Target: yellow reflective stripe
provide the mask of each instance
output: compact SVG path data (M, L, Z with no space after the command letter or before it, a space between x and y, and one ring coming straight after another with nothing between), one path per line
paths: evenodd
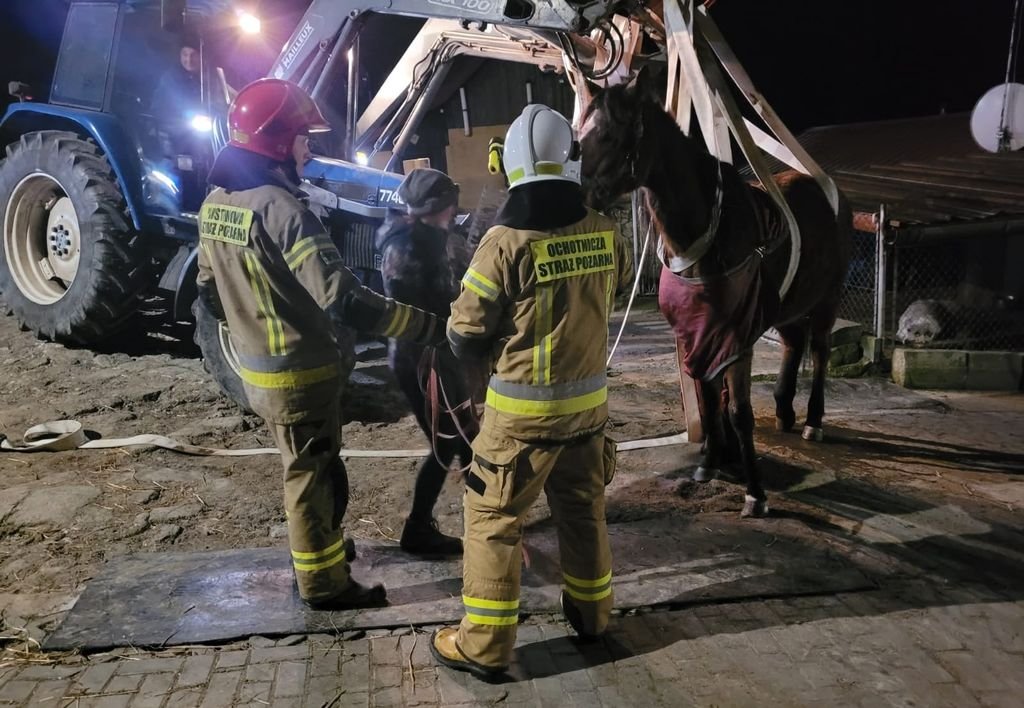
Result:
M337 248L327 235L316 235L318 236L309 237L302 239L295 243L291 249L284 255L287 266L293 271L311 255L323 249L334 251Z
M293 561L293 566L296 570L310 572L320 570L334 566L339 563L344 562L346 558L346 554L342 551L340 554L333 558L319 562L313 562L309 563L305 562Z
M488 616L467 612L466 615L467 619L475 624L498 626L508 626L518 624L518 615L508 616Z
M582 395L564 399L548 400L533 400L519 399L497 393L492 388L488 388L486 399L486 404L500 412L528 416L545 416L568 415L592 409L603 404L607 401L607 386L599 390Z
M278 356L285 354L283 326L276 313L274 306L269 282L261 265L254 254L250 252L245 252L245 261L250 280L250 284L256 300L258 312L263 316L266 322L268 341L268 349L271 355Z
M499 287L492 281L474 269L470 268L463 277L462 282L466 287L483 298L494 301L498 299L501 291Z
M317 243L311 238L299 240L289 252L285 254L285 260L288 267L293 271L307 258L318 250Z
M389 325L383 334L388 337L394 337L400 335L405 329L411 317L412 311L410 307L401 303L395 302L395 311Z
M337 365L331 364L320 367L309 369L274 372L262 372L240 367L240 376L244 382L260 388L273 389L292 388L311 385L332 379L338 376Z
M586 580L577 578L568 574L562 573L565 580L573 585L583 588L596 588L610 583L612 577L612 573L610 570L606 575L601 578L594 580Z
M592 602L601 600L611 595L612 591L610 586L604 589L594 593L584 593L576 590L570 586L565 587L566 592L573 598L580 601L585 601Z
M518 621L519 600L494 600L472 597L463 595L463 602L467 619L476 624L499 626L515 625Z
M538 286L536 290L536 309L534 329L533 372L532 380L534 385L547 385L551 382L552 324L553 294L551 287L543 286Z
M344 545L344 538L342 538L322 551L316 551L308 552L292 550L291 553L292 557L299 560L315 560L327 557L335 552Z
M537 175L561 175L563 172L563 165L556 163L535 163L534 170ZM525 168L516 168L508 173L508 179L510 184L514 184L525 176Z
M472 597L464 595L462 597L465 606L479 609L502 610L517 610L519 606L519 599L505 601L501 600L492 600Z
M614 274L610 274L606 276L606 318L610 318L614 308L615 279Z

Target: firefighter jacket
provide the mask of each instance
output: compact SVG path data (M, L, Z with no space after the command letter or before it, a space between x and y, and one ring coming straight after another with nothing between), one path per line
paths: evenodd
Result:
M208 195L199 216L200 242L198 283L201 297L214 300L214 310L226 321L238 359L241 377L252 408L269 422L292 424L309 412L336 403L339 391L339 356L329 311L347 324L361 330L424 342L434 342L435 316L381 296L361 286L356 276L343 265L340 254L322 224L287 186L268 184L232 192L219 187Z
M607 419L606 370L608 323L616 292L629 286L632 280L631 257L614 221L579 205L579 218L568 225L542 230L495 225L485 234L463 279L461 293L452 306L447 338L458 357L487 355L492 363L483 424L484 430L493 427L515 439L529 441L566 441L590 435L602 429Z

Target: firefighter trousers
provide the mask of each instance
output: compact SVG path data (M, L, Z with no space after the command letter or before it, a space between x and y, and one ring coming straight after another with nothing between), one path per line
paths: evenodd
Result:
M465 614L458 631L457 646L468 659L488 667L506 667L510 663L517 632L522 557L521 553L524 519L543 489L557 527L564 590L580 612L587 633L598 634L605 630L613 603L611 584L611 556L606 526L604 489L614 470L614 447L606 444L603 432L580 441L562 444L535 444L515 440L486 427L473 442L474 460L466 476L463 599Z
M340 411L336 405L319 411L311 411L309 416L296 424L267 423L280 451L284 468L284 491L290 549L299 593L304 600L321 602L333 599L347 588L350 582L348 560L345 555L342 523L349 497L347 472L340 458Z

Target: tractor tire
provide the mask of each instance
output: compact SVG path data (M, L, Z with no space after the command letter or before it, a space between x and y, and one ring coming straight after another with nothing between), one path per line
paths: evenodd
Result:
M0 167L0 291L6 313L16 315L23 329L35 331L42 338L82 345L94 344L116 333L137 310L148 278L150 258L128 217L125 200L109 163L92 142L68 131L41 131L23 135L18 142L8 146Z
M193 302L192 312L195 319L194 340L202 354L204 368L216 382L222 393L247 414L254 413L249 402L241 377L237 356L230 338L227 324L217 319L200 297ZM339 387L339 398L343 401L345 392L348 388L348 380L355 365L355 332L349 328L335 325L341 363L343 385Z
M253 414L241 377L236 353L230 339L227 324L217 318L203 302L202 298L198 298L193 302L192 311L195 320L194 341L201 351L204 369L211 375L223 394L237 405L247 414Z

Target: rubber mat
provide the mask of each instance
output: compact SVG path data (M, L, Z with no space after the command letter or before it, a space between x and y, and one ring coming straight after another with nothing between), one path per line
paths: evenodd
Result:
M358 559L353 563L354 575L364 582L383 582L388 589L389 607L345 612L320 612L307 609L297 596L286 547L207 552L142 554L110 561L90 583L58 629L43 644L47 650L95 650L118 646L164 646L228 640L255 635L267 636L455 622L462 617L460 561L431 562L414 559L390 543L357 541ZM859 590L875 586L849 562L809 541L809 530L797 521L781 519L741 523L740 519L703 516L696 520L654 519L610 525L616 606L622 608L666 604L682 604ZM526 544L531 566L522 575L521 609L523 613L557 613L561 579L555 530L550 523L527 530Z

